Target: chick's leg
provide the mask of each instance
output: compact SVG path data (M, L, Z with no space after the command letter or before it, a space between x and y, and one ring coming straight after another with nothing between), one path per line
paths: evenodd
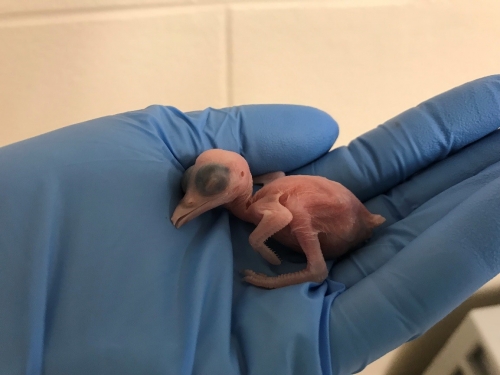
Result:
M307 258L307 267L303 270L297 272L271 277L256 273L250 270L246 270L244 280L256 286L270 289L308 282L315 282L320 283L324 281L328 275L328 271L321 249L318 235L311 230L308 231L303 228L299 231L295 232L298 241Z
M277 256L265 243L266 240L289 224L293 217L289 210L288 210L277 201L272 203L264 202L260 208L262 214L262 218L254 231L250 234L249 239L250 245L265 259L270 263L274 265L279 265L281 262ZM259 209L259 207L254 208Z

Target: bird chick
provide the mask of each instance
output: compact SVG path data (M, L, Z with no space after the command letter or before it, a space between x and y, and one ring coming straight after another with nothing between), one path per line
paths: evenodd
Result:
M293 250L304 253L307 260L306 268L297 272L272 277L249 270L244 271L244 280L253 285L270 289L307 282L323 282L329 273L324 259L337 258L371 237L373 229L386 221L382 216L370 213L365 207L350 191L340 184L322 177L301 175L286 176L281 172L275 172L252 179L248 164L242 156L234 152L218 149L210 149L199 155L194 165L185 171L181 183L185 195L175 210L171 219L173 224L178 228L212 208L223 206L240 219L254 224L257 228L248 236L251 247L271 264L277 265L282 263L277 256L264 242L271 237ZM252 196L252 186L258 182L264 182L264 187Z

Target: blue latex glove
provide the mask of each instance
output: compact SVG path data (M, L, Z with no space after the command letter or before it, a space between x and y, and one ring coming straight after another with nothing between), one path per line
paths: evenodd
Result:
M336 149L317 162L295 172L319 174L342 183L356 194L372 212L382 214L388 221L366 246L335 265L330 273L330 278L345 284L347 290L336 299L331 309L327 323L330 343L329 351L333 374L346 374L359 371L367 364L403 343L422 334L489 280L500 272L500 82L500 76L492 76L469 83L431 99L393 119L353 141L348 147Z
M500 194L499 164L500 76L467 84L413 109L353 142L349 148L337 149L294 173L321 174L341 182L389 220L369 244L332 267L331 279L321 285L310 283L269 291L242 284L238 270L249 268L273 274L305 266L287 261L281 267L270 266L247 245L251 225L237 221L222 209L210 211L177 231L168 220L181 196L179 184L182 173L204 149L217 147L240 152L249 162L254 175L276 170L291 171L325 154L337 135L337 126L326 114L310 108L286 106L254 106L185 114L171 108L157 107L91 121L0 149L0 373L55 374L343 374L354 371L401 343L423 332L499 271L500 221L497 212Z

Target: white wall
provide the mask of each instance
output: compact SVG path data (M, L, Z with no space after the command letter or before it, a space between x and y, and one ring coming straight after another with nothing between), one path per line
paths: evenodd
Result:
M341 134L338 144L342 144L422 100L474 78L500 72L500 2L495 0L415 1L391 0L274 1L214 0L0 0L0 146L59 127L99 116L144 107L153 103L173 105L186 110L250 103L296 103L317 106L331 113L341 124Z

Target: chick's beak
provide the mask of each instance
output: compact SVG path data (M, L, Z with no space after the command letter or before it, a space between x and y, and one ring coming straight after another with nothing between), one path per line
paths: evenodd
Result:
M221 199L214 198L210 199L199 197L194 198L186 195L181 201L176 208L173 213L171 220L174 226L178 228L195 218L208 211L224 203Z

